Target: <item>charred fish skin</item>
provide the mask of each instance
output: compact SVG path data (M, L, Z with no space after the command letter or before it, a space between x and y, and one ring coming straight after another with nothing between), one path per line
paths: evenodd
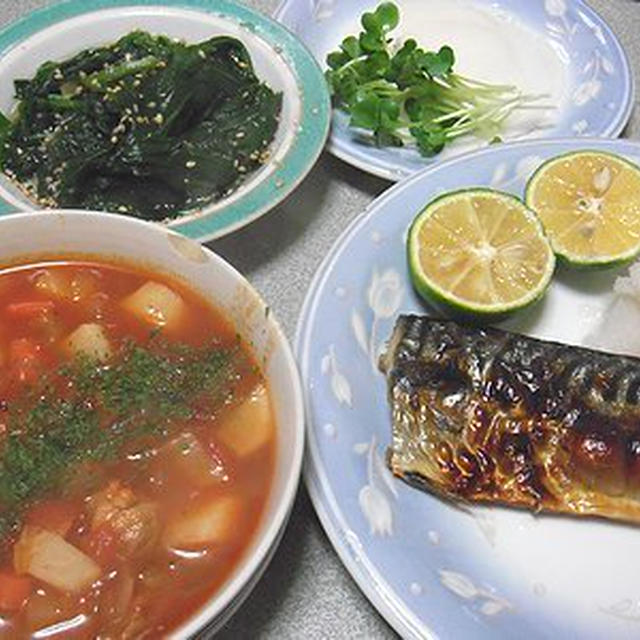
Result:
M531 509L603 517L640 522L640 360L522 336L492 328L471 327L454 321L407 315L400 316L379 367L387 377L392 419L392 440L387 459L393 473L416 487L458 500L502 503Z

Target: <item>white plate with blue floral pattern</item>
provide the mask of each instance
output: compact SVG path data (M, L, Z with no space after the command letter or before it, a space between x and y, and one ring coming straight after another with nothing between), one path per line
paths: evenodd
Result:
M341 236L318 271L307 297L298 327L296 348L306 400L308 444L305 479L316 509L332 543L359 586L389 623L405 638L539 639L544 638L619 639L640 637L640 587L636 558L640 557L640 536L636 527L599 521L537 515L501 507L471 507L464 510L408 486L391 476L385 465L385 450L390 442L390 416L384 379L375 365L399 313L429 313L409 285L405 257L405 239L409 224L426 203L443 192L471 186L489 186L522 196L527 177L546 159L568 151L587 148L617 152L640 164L640 144L625 141L564 139L500 145L446 161L403 181L383 194ZM506 328L530 335L575 344L584 343L610 302L613 282L620 271L559 273L543 301L504 324Z
M625 126L633 105L633 81L625 51L606 23L582 0L394 0L400 9L400 25L390 35L416 38L424 48L436 49L443 44L450 44L456 54L456 71L483 81L515 83L523 92L547 95L536 105L550 107L518 112L509 117L503 138L507 140L567 137L617 137ZM376 148L360 131L349 127L349 117L334 108L328 149L337 156L361 169L393 181L399 180L429 165L489 143L469 136L459 139L433 158L423 158L413 146ZM380 0L283 0L276 12L275 17L303 40L324 69L327 53L336 49L344 36L358 33L360 16L377 5Z

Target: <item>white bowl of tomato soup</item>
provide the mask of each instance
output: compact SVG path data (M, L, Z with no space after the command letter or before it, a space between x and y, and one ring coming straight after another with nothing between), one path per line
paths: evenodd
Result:
M298 373L288 343L265 303L242 276L213 252L175 233L149 223L105 213L54 211L22 214L0 219L0 484L0 633L16 637L186 637L221 623L246 596L275 550L291 508L300 475L304 436L303 411Z

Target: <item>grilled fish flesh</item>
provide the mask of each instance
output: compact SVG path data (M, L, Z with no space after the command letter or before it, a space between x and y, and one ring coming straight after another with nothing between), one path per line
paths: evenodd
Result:
M413 486L456 500L502 503L537 510L640 522L640 359L607 354L588 349L535 339L490 328L481 328L419 316L400 316L379 367L387 376L393 426L392 442L387 459L392 472Z

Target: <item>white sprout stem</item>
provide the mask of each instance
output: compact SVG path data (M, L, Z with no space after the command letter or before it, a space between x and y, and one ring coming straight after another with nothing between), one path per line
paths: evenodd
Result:
M335 71L342 72L346 70L351 70L351 67L355 64L359 62L363 61L367 59L367 56L364 55L357 58L355 58L346 63L342 66L337 69Z
M468 87L483 88L492 91L510 92L517 91L517 87L514 85L502 84L504 85L489 83L469 78L455 74L450 77L450 83Z
M492 119L498 125L517 108L520 106L521 100L519 96L504 103L497 105L483 113L469 122L462 123L457 123L450 128L446 133L447 137L454 138L473 130L478 124Z
M452 118L464 117L468 117L469 113L469 108L463 108L453 112L447 113L432 120L435 123L439 123L448 120Z

